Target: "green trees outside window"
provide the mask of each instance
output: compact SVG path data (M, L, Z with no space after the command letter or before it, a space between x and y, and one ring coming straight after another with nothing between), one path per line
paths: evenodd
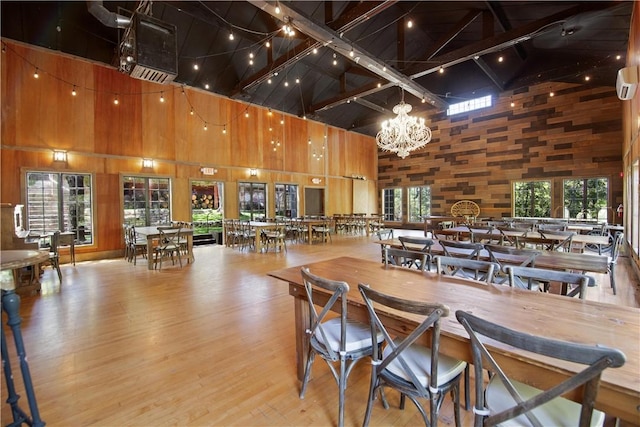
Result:
M607 217L608 195L608 180L605 178L588 178L586 179L570 179L564 180L563 191L564 208L565 208L564 216L569 218L586 219L600 219L606 221Z
M517 181L513 183L513 215L516 217L551 217L551 181Z
M424 217L431 215L431 188L428 186L422 186L418 187L408 187L408 222L422 222Z

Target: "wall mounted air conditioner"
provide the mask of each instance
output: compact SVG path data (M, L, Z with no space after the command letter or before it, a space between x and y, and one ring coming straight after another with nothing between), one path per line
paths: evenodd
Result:
M626 67L619 70L617 76L616 85L616 89L619 99L624 100L628 100L632 99L636 91L638 84L638 69L637 65L632 67Z

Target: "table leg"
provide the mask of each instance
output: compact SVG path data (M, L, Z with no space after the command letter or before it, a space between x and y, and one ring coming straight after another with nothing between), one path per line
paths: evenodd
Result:
M310 327L309 307L307 301L301 298L294 297L294 316L296 344L296 360L297 378L302 382L304 378L304 374L308 353L309 340L306 332ZM294 283L289 285L296 286Z
M312 244L313 240L312 239L313 232L312 234L313 227L311 223L307 224L308 242L308 244Z
M153 270L153 255L154 257L153 248L153 238L151 235L147 235L147 256L148 268L149 270Z
M40 418L33 386L27 361L26 353L20 327L21 323L21 319L19 315L20 297L12 290L2 290L2 310L6 312L8 317L7 324L11 329L13 334L16 350L18 356L23 380L32 419L29 419L28 415L21 410L18 405L19 395L15 392L4 332L4 327L1 332L2 358L9 397L7 401L11 406L15 425L20 425L24 422L32 426L40 427L46 425Z
M195 259L193 251L193 234L191 233L187 235L187 243L188 259L188 263L192 263L195 262Z
M256 253L261 253L262 247L261 230L263 229L259 228L255 228L255 235L254 246Z

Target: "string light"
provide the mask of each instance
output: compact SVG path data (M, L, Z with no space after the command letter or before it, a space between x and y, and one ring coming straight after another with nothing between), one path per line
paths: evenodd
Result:
M163 92L161 92L160 101L162 103L166 102L165 101L163 94Z
M412 28L413 26L413 22L410 18L407 22L407 26L408 28Z
M265 45L268 49L271 45L270 41L268 39L265 44Z
M208 83L206 83L204 87L206 87L204 88L208 90L210 87Z
M208 123L204 122L204 130L206 131L208 128L207 124Z
M249 118L249 116L250 116L248 111L245 111L245 118Z
M194 70L198 70L199 68L199 66L197 62L193 65Z
M317 54L318 53L318 49L317 48L313 48L312 52L313 54Z
M113 101L115 105L118 105L119 103L118 96L116 93L115 97L114 101Z
M223 128L223 129L222 133L225 134L227 133L226 127L226 123Z
M442 74L444 73L444 69L442 65L439 70L439 73Z
M195 109L191 108L190 115L194 116L192 115L194 115L194 110Z
M33 76L36 79L40 78L39 77L38 68L35 68L35 70Z
M498 57L498 62L500 62L500 63L504 61L504 59L502 55Z
M74 84L71 94L73 95L71 96L76 96L77 94L76 90L76 86Z
M232 41L234 40L234 37L233 32L230 32L229 35L229 40Z

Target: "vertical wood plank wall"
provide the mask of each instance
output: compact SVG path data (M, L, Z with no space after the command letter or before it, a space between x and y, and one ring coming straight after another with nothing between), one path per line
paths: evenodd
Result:
M562 216L562 181L567 178L608 177L611 184L609 206L615 207L622 202L622 120L622 103L616 96L615 87L592 87L587 84L546 83L500 94L492 107L449 117L444 113L433 114L426 119L433 132L433 139L427 146L403 160L394 154L384 153L379 156L378 169L378 188L383 188L431 185L432 215L449 215L451 205L458 200L467 199L480 205L482 217L495 217L512 216L511 185L514 180L548 179L552 181L553 200L552 216ZM613 220L613 213L609 211L609 222ZM553 89L554 97L548 96ZM509 106L513 100L515 107Z
M162 85L134 79L111 68L55 52L3 39L8 46L2 54L2 133L0 202L18 204L25 202L24 176L27 170L92 173L94 177L94 218L95 246L77 248L78 259L93 259L116 254L123 249L122 222L122 174L169 177L172 181L172 217L177 220L190 220L191 193L190 179L206 179L224 182L225 214L228 218L238 217L237 183L243 181L265 182L268 190L268 215L274 216L273 196L275 183L299 184L300 214L304 213L304 187L325 188L325 214L351 213L353 208L352 175L368 176L368 213L378 212L375 179L377 172L377 148L373 138L274 111L228 99L200 90L177 85ZM68 150L68 163L60 165L53 162L53 149ZM152 171L142 169L142 158L153 158L154 166ZM201 167L212 167L219 171L213 176L202 176ZM258 177L249 178L249 168L258 168ZM280 141L281 145L274 151L271 139ZM37 67L40 78L32 77ZM70 95L74 85L78 96ZM312 155L323 153L321 161ZM113 102L116 95L119 101L117 107Z

